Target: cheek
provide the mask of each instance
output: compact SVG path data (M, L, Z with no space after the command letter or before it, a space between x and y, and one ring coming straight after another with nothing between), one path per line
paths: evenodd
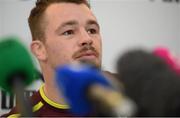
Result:
M48 61L49 65L50 65L54 68L59 67L57 66L62 65L68 63L69 63L70 59L70 57L69 53L65 53L68 52L62 47L58 47L60 48L54 48L49 50L48 53Z
M70 61L72 59L72 55L74 52L74 50L72 46L71 45L67 45L66 43L66 45L62 43L57 43L55 44L48 49L49 51L48 50L50 57L49 56L50 60L57 62L55 63L60 63L58 62L63 63L67 61Z
M102 42L100 38L97 40L95 40L95 45L98 52L101 53L102 49Z
M100 50L102 50L102 40L100 40Z

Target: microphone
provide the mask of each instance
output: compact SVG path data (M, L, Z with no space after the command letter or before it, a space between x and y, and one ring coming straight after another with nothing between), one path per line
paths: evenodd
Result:
M175 72L171 70L164 60L150 52L142 51L144 50L140 50L136 49L138 50L132 50L128 51L122 55L119 59L117 63L117 68L119 81L123 83L125 88L125 93L133 100L134 100L137 105L137 113L135 116L168 116L180 116L180 100L179 102L180 96L180 79Z
M70 106L70 111L74 114L78 116L85 116L93 114L93 115L100 116L131 116L135 111L135 106L133 102L122 94L112 83L110 80L106 79L100 71L100 70L91 65L84 64L80 64L78 65L65 65L56 69L56 77L57 83L59 87L63 92L66 98L66 99Z
M27 50L18 40L18 38L14 37L8 37L6 38L2 38L0 44L0 87L4 90L12 94L13 93L15 93L17 98L17 104L18 108L21 113L21 116L33 116L31 106L29 103L30 102L25 100L27 99L24 99L24 95L23 91L25 87L26 86L32 83L35 79L35 67L34 67L32 59Z

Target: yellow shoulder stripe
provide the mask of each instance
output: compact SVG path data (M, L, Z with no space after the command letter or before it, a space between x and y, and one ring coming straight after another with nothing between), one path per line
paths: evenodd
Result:
M54 102L48 98L46 96L43 90L44 84L40 87L40 91L39 89L40 93L40 94L44 101L48 103L50 105L56 108L63 109L69 109L69 106L67 105L62 105Z
M13 114L7 117L8 118L19 118L20 116L20 114Z
M38 110L42 107L43 107L44 104L40 101L41 102L37 103L34 107L33 105L33 112L39 111Z
M43 105L43 103L41 101L33 107L33 112L35 112L39 110ZM13 114L7 117L8 118L19 118L20 116L20 114Z

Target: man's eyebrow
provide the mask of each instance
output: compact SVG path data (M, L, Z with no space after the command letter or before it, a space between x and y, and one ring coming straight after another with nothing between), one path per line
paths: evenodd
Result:
M72 20L72 21L65 22L63 23L59 26L58 27L55 32L57 32L61 29L67 26L77 25L79 23L77 22Z
M58 33L59 31L60 30L65 27L68 26L78 25L78 22L73 20L71 21L66 22L62 23L59 27L58 25L58 28L54 31ZM98 25L97 21L93 20L88 20L87 23L87 25L93 25L93 24L97 26L99 28L100 28L99 23Z
M98 22L94 20L91 20L87 21L88 26L89 25L94 25L92 24L96 25L100 30L100 27L98 23L96 23Z

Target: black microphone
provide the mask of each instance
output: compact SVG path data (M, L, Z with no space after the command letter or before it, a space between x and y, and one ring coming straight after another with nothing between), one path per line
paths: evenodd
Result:
M160 58L154 55L150 52L138 49L136 50L130 50L125 53L121 56L120 57L117 64L118 75L119 81L123 83L125 87L125 91L128 96L133 100L136 102L138 110L137 114L134 116L180 116L180 79L175 72L170 69L168 65Z

